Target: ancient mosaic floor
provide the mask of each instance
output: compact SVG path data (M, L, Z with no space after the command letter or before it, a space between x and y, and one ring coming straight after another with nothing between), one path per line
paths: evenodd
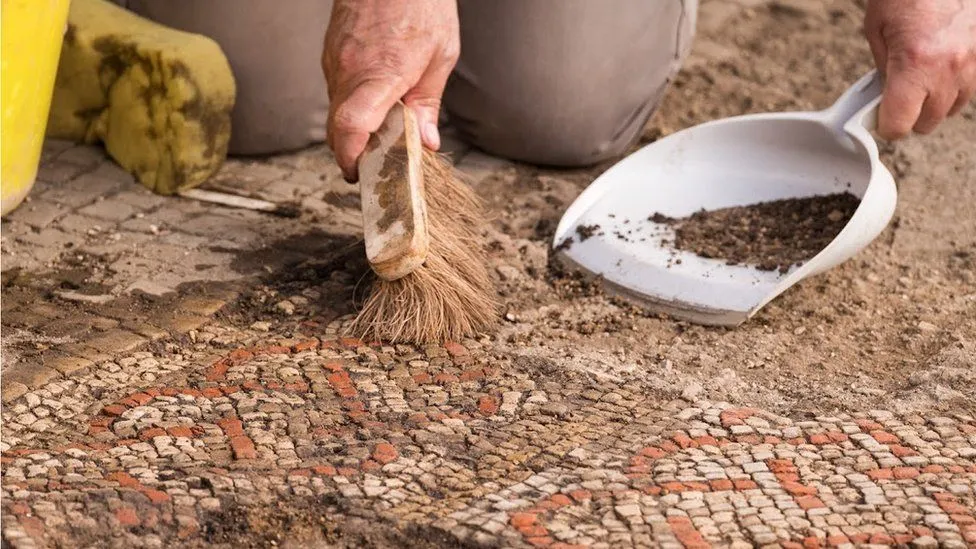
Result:
M745 547L778 543L785 548L863 544L961 547L976 543L976 418L905 415L879 409L861 414L791 419L759 410L696 399L661 402L643 395L640 387L550 371L496 356L475 341L425 348L367 346L358 341L322 337L283 341L214 329L197 337L250 341L221 355L136 353L69 379L51 382L4 408L3 537L15 547L78 546L158 547L183 540L214 541L289 534L235 526L228 517L243 506L284 505L274 513L294 513L314 501L324 512L417 524L478 545L573 547L577 546Z

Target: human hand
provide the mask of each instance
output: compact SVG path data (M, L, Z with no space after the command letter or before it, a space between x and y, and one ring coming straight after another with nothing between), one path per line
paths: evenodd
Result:
M328 142L347 181L358 181L357 162L372 132L377 130L396 101L401 100L416 113L423 142L429 149L438 150L440 143L437 122L442 94L448 78L459 56L460 42L456 0L335 0L323 50L322 65L327 83L330 102L327 132Z
M868 0L864 29L877 65L886 78L884 93L879 112L878 131L884 139L897 139L907 136L912 130L923 135L932 132L946 117L956 115L976 94L976 0Z

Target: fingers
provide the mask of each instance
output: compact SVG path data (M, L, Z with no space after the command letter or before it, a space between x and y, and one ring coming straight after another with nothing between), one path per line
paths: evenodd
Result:
M328 139L338 164L346 180L355 183L358 179L358 160L365 148L371 133L378 129L395 103L406 92L402 80L393 78L378 78L363 81L351 89L347 94L337 93L336 101L331 105L328 126Z
M923 79L918 75L889 64L878 120L878 132L881 137L888 140L896 140L908 136L918 121L929 92ZM934 116L936 110L934 105L931 109Z
M960 79L965 84L965 78L958 78L952 73L937 65L911 64L892 58L889 63L885 89L880 110L878 132L884 139L895 140L904 138L913 131L923 135L931 133L947 118L958 113L973 98L973 91L966 87L960 87Z
M950 117L957 115L964 107L970 103L976 94L976 90L961 90L954 104L947 115Z
M460 44L456 0L425 0L421 2L390 2L383 0L335 0L329 26L326 32L322 63L330 99L327 139L344 177L352 183L358 180L358 162L373 132L379 129L394 104L402 98L418 115L425 144L432 148L439 148L439 137L436 126L441 95L457 57Z
M417 84L407 94L403 99L405 104L414 111L417 116L423 143L432 150L440 150L440 140L438 128L438 120L442 96L449 76L453 69L456 58L452 59L437 60L429 66Z
M918 119L913 128L916 133L923 134L928 134L934 131L939 124L947 117L950 110L954 105L958 96L958 91L954 88L948 88L948 94L945 88L935 88L937 89L929 93L923 105Z
M976 0L960 0L948 2L940 0L867 0L864 31L880 71L885 73L885 88L879 114L878 133L886 139L898 139L906 136L913 130L922 134L930 133L946 118L957 113L967 105L976 91L976 49L973 42L973 30L976 26Z
M869 44L876 65L883 75L887 66L887 48L883 36L881 19L877 16L877 10L868 9L864 23L863 32Z
M961 83L959 93L955 103L950 110L948 116L954 116L957 114L976 97L976 63L972 63L967 67L961 70L959 80Z

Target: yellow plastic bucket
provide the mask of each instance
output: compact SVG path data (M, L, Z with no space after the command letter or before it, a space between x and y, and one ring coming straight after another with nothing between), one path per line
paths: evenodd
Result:
M17 207L28 194L35 181L50 107L57 67L68 14L69 0L2 0L2 19L0 83L0 106L2 110L0 172L0 215L5 215Z

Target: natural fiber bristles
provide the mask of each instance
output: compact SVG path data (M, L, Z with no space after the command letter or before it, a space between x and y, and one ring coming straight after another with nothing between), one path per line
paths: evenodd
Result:
M396 281L387 281L374 277L370 293L351 328L361 338L388 342L428 343L459 340L476 334L490 327L497 319L496 291L488 273L483 233L486 224L483 204L471 188L460 180L451 165L439 154L424 150L423 165L430 240L428 257L424 265L412 273Z

